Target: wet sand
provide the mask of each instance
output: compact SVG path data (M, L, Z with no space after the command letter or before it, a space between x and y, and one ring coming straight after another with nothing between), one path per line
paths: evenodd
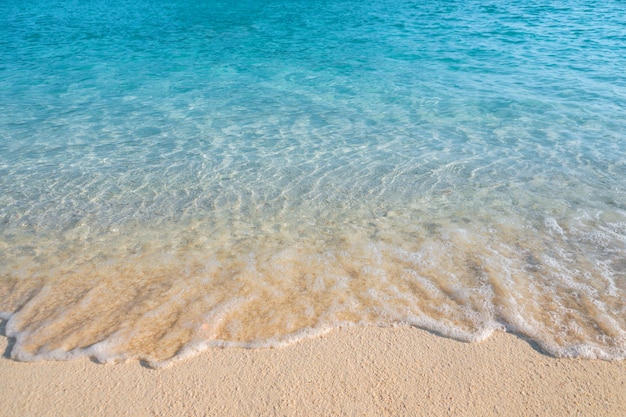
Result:
M137 361L108 365L88 361L19 363L6 358L10 342L6 337L0 337L0 347L6 356L0 360L0 390L4 399L0 403L0 416L310 416L318 415L333 416L497 416L626 416L626 361L610 362L597 360L557 359L542 354L522 339L510 334L497 333L484 342L469 344L441 337L411 327L352 327L333 331L324 336L279 349L213 349L165 369L149 369Z

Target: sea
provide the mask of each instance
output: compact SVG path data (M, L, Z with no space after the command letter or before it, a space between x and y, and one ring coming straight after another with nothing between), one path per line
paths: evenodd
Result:
M609 360L626 359L626 4L617 0L465 0L5 0L0 3L0 315L3 333L10 341L7 355L18 361L89 359L100 362L138 360L158 368L215 347L277 348L348 326L412 326L460 341L480 342L496 332L511 332L546 355Z

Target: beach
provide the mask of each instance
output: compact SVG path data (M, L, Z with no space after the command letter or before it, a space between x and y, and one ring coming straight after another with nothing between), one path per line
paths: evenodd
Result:
M399 326L386 328L368 326L338 329L323 336L278 349L213 349L164 369L153 370L136 361L103 365L88 360L24 363L4 358L0 361L0 388L4 397L0 407L0 416L308 416L318 415L335 416L626 416L626 362L576 359L558 359L544 355L516 336L498 332L482 343L465 343L442 337L415 328ZM0 348L6 352L8 340L2 337Z
M491 416L626 416L626 76L625 14L621 2L533 2L410 0L318 2L306 0L239 1L153 0L112 1L0 1L0 353L0 416Z

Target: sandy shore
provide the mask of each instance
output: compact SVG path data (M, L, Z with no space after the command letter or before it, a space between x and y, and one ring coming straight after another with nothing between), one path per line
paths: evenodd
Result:
M626 361L614 362L554 359L537 352L527 343L512 335L498 333L483 343L467 344L444 338L413 328L389 328L363 327L336 330L322 337L281 349L249 350L240 349L212 350L163 370L149 370L136 361L113 365L101 365L90 361L19 363L6 358L0 359L0 416L309 416L418 416L575 416L626 416ZM6 337L0 337L0 348L6 353L8 342Z

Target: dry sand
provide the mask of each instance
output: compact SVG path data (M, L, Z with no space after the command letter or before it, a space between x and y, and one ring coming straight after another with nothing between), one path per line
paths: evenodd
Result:
M615 362L557 359L542 354L514 335L498 333L483 343L467 344L444 338L413 328L354 327L336 330L324 336L285 348L256 350L234 349L214 349L163 370L148 369L136 361L113 365L101 365L90 361L19 363L6 358L0 358L0 416L335 416L580 416L626 416L626 361ZM1 337L0 348L6 352L9 341Z

